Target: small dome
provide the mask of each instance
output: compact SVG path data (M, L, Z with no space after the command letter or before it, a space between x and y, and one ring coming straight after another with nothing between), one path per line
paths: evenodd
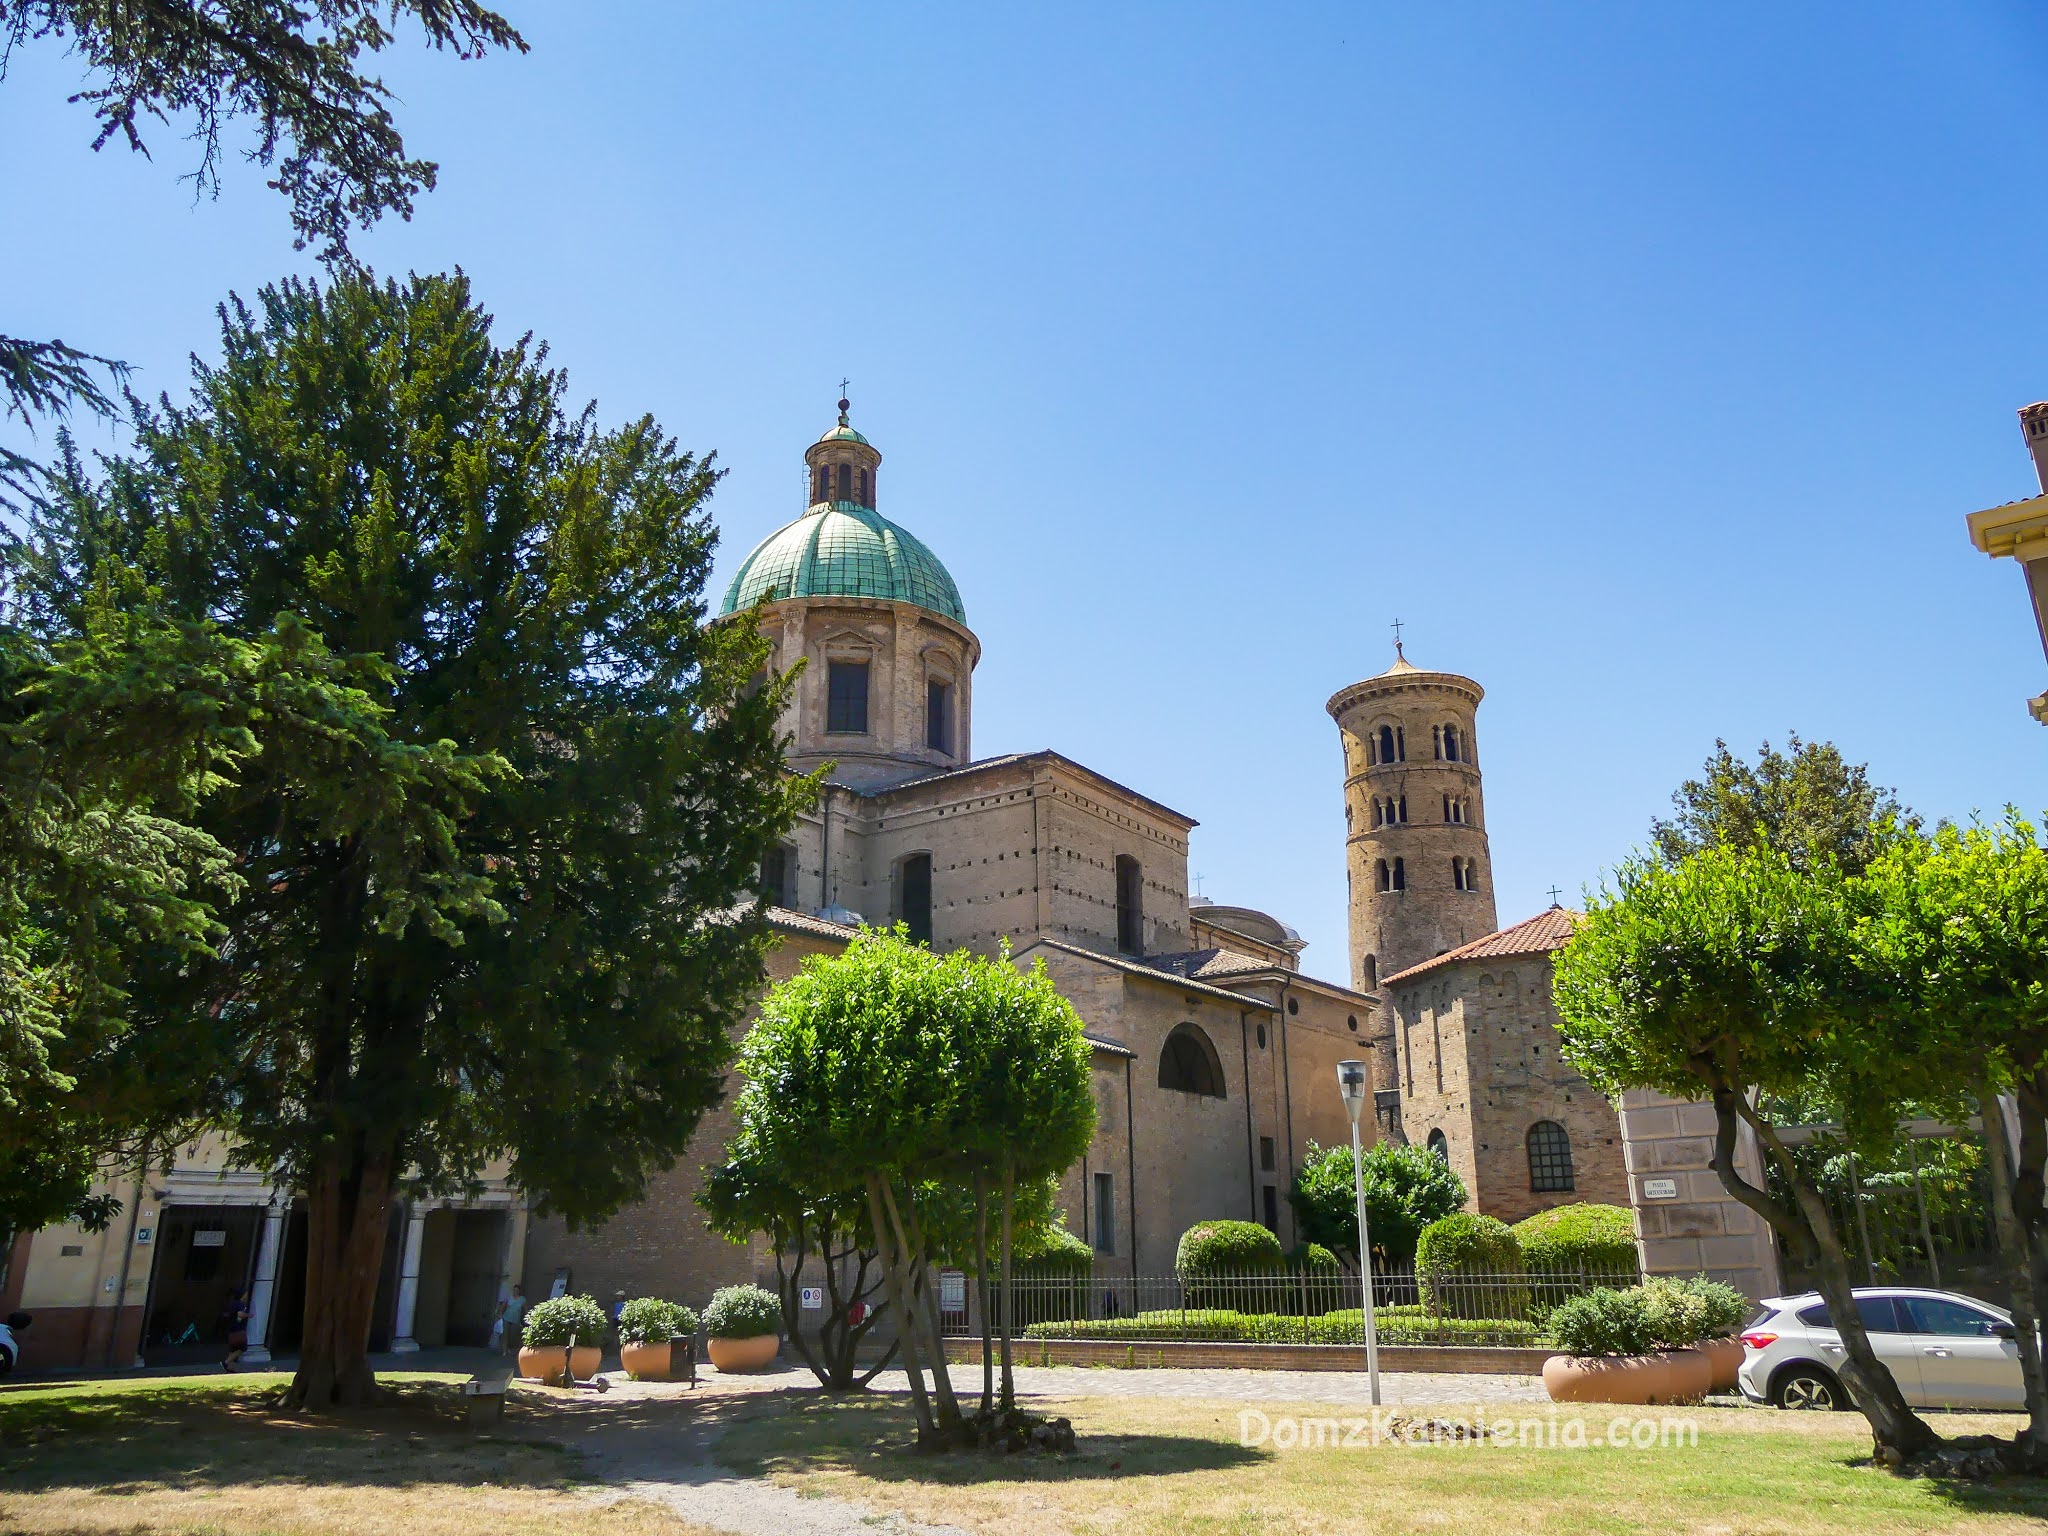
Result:
M920 540L871 509L852 502L840 501L822 505L768 537L746 557L726 593L719 612L725 616L749 607L770 591L775 599L838 596L910 602L964 625L964 611L957 587L942 563ZM830 435L859 436L849 428L838 428Z
M855 443L867 446L872 446L869 441L857 430L842 422L821 435L818 443L843 442Z

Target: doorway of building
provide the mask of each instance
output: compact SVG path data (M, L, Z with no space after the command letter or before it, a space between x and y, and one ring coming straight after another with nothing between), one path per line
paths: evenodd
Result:
M237 1290L247 1291L262 1208L168 1205L161 1210L142 1351L147 1365L186 1364L219 1359L226 1352L230 1321L230 1301Z
M423 1348L486 1345L498 1302L508 1219L506 1212L495 1210L458 1210L442 1208L428 1212L424 1219L414 1335Z

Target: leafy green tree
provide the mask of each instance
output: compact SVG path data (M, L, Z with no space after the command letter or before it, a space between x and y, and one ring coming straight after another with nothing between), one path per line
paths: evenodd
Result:
M1909 1029L1926 1042L1931 1069L1914 1074L1927 1109L1960 1124L1973 1109L1987 1129L1983 1149L2000 1249L2004 1259L2030 1420L2020 1442L2035 1465L2048 1463L2048 1376L2041 1357L2038 1322L2048 1315L2048 854L2034 825L2010 811L1998 824L1939 828L1929 837L1899 838L1871 865L1862 886L1858 935L1872 995L1894 1016L1894 1034ZM1994 1129L2007 1124L2002 1098L2011 1103L2018 1149Z
M939 958L897 933L864 931L841 956L813 958L767 996L742 1050L739 1113L745 1139L757 1140L776 1168L803 1169L808 1197L863 1196L878 1246L923 1444L954 1444L964 1426L940 1338L934 1264L959 1249L968 1211L981 1272L987 1278L986 1194L991 1170L997 1175L1003 1290L1008 1292L1021 1196L1078 1156L1094 1126L1086 1049L1078 1018L1043 974L961 952ZM1010 1309L1004 1308L1005 1410L1013 1395L1007 1363Z
M193 824L228 850L246 886L217 916L227 932L211 960L145 965L131 984L131 1036L182 1065L247 1162L276 1169L308 1199L308 1287L296 1403L361 1402L374 1388L365 1353L390 1208L402 1190L459 1191L501 1155L538 1208L596 1220L640 1196L718 1097L730 1033L760 984L766 923L750 885L812 786L785 778L776 721L788 683L749 689L766 649L750 625L707 625L703 594L716 537L703 506L717 476L644 419L613 431L564 406L565 381L526 340L500 347L460 275L381 284L357 273L323 288L293 281L223 308L222 362L197 365L191 404L136 409L137 453L72 495L43 533L86 586L133 576L156 590L168 614L244 639L299 625L320 640L344 684L378 711L374 735L345 719L269 741L195 807ZM55 623L67 622L60 586L44 590Z
M711 1170L697 1198L713 1231L735 1243L749 1243L757 1232L768 1236L773 1250L786 1331L794 1347L827 1392L862 1389L897 1357L900 1339L863 1372L857 1352L888 1310L878 1248L862 1189L813 1187L806 1163L779 1164L768 1142L743 1127L725 1149L726 1162ZM827 1297L810 1337L800 1295L815 1257Z
M1711 1165L1729 1194L1770 1223L1791 1251L1814 1269L1842 1336L1849 1390L1871 1424L1880 1454L1909 1456L1935 1443L1933 1431L1907 1407L1896 1383L1875 1356L1852 1301L1847 1247L1807 1165L1794 1158L1761 1100L1815 1089L1843 1110L1842 1134L1849 1149L1884 1147L1894 1138L1902 1094L1915 1075L1913 1045L1867 1005L1855 947L1851 901L1840 874L1760 843L1745 847L1714 845L1669 864L1644 858L1622 866L1555 960L1554 992L1567 1059L1610 1098L1636 1087L1713 1103L1717 1129ZM1750 1182L1737 1167L1737 1146L1746 1129L1790 1196Z
M1367 1219L1377 1261L1410 1261L1423 1227L1462 1208L1468 1193L1449 1164L1426 1148L1381 1140L1366 1148L1363 1158ZM1288 1194L1302 1238L1357 1261L1359 1251L1353 1161L1350 1146L1323 1147L1311 1142Z
M116 140L148 156L145 122L188 124L199 155L190 178L201 193L218 194L225 127L247 118L255 133L246 158L277 173L269 184L289 198L299 247L317 242L328 259L344 256L351 228L366 228L388 211L409 219L414 195L435 185L436 165L409 155L388 107L393 97L380 78L363 72L362 59L391 45L402 16L417 24L429 45L467 59L527 45L503 17L470 0L117 0L0 0L0 61L34 44L63 45L83 66L88 83L72 100L91 104L97 123L94 150ZM122 376L123 365L64 343L0 336L0 419L61 415L74 404L110 417L117 408L97 379L103 370ZM0 446L0 491L28 495L38 474L29 459Z
M150 1148L185 1138L196 1106L183 1067L127 1049L128 978L137 956L174 967L208 960L224 930L213 909L246 888L226 848L186 822L197 805L261 747L251 723L277 742L311 730L330 742L374 740L381 728L373 701L338 681L338 663L303 626L290 623L252 640L235 639L208 622L171 622L148 593L115 588L78 593L76 633L46 641L15 622L0 623L0 1252L15 1233L67 1218L101 1229L119 1202L89 1189L104 1159L146 1160ZM16 574L0 551L0 573Z
M1754 764L1737 757L1719 739L1699 778L1687 781L1673 794L1674 817L1652 822L1652 838L1660 856L1670 864L1706 847L1747 848L1760 840L1785 854L1799 870L1831 868L1853 875L1865 867L1881 847L1886 825L1914 825L1891 790L1872 785L1865 765L1849 764L1832 743L1805 743L1795 731L1782 752L1763 742Z

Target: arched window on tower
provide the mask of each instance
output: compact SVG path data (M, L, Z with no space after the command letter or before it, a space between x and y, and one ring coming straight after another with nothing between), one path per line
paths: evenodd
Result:
M1369 954L1365 957L1363 970L1364 990L1369 992L1377 990L1378 983L1376 954Z
M872 506L869 471L862 467L857 473L858 494L857 499L862 506Z
M1455 856L1451 859L1454 890L1465 891L1472 889L1469 880L1469 861L1462 856Z
M1394 726L1382 724L1377 731L1378 747L1378 762L1383 765L1398 761L1396 732Z
M1448 1140L1441 1127L1430 1130L1426 1139L1427 1150L1442 1162L1448 1165Z
M1377 828L1383 825L1383 805L1381 799L1375 795L1372 801L1372 827Z
M1377 889L1381 892L1388 892L1393 889L1390 866L1387 860L1381 859L1376 862Z
M1196 1024L1189 1022L1178 1025L1169 1033L1160 1056L1158 1082L1160 1088L1218 1099L1227 1097L1221 1061L1207 1034Z
M820 466L817 471L814 501L827 502L831 500L831 478L832 472L830 466Z
M1405 864L1402 858L1398 857L1393 860L1391 875L1392 883L1390 888L1394 891L1404 891L1406 887L1405 876Z
M1408 808L1406 799L1404 795L1399 797L1396 806L1397 814L1395 819L1401 824L1406 824L1408 820Z
M1117 942L1119 950L1125 954L1138 955L1143 953L1142 869L1138 859L1128 855L1118 855L1115 861Z
M849 501L854 500L853 485L853 465L842 464L838 466L838 500Z
M1544 1120L1535 1123L1528 1132L1527 1147L1531 1192L1570 1192L1576 1190L1569 1137L1565 1129L1556 1121Z

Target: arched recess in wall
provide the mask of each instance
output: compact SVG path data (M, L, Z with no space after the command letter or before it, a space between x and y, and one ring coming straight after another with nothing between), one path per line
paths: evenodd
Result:
M1430 1131L1426 1140L1427 1150L1448 1165L1448 1140L1442 1128L1435 1128Z
M1198 1026L1191 1022L1178 1025L1168 1035L1161 1052L1158 1079L1161 1088L1219 1099L1227 1098L1221 1060L1208 1035Z

